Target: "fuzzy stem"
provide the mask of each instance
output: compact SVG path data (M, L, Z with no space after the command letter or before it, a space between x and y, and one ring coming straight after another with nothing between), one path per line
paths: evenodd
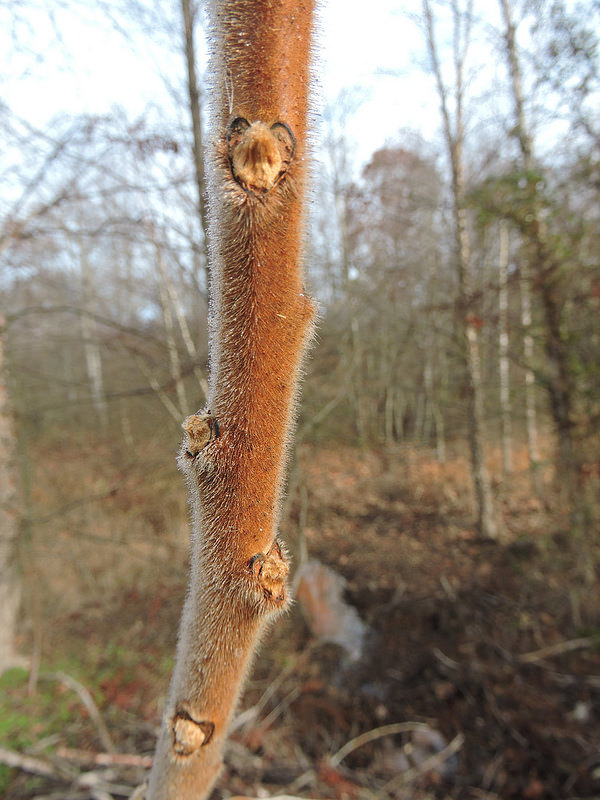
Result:
M266 622L277 617L287 604L287 559L276 535L284 469L302 358L312 329L313 305L302 289L301 251L306 171L306 130L312 2L260 0L220 0L212 5L213 134L216 141L209 158L209 200L211 255L211 383L207 409L186 419L179 463L188 480L192 505L193 537L189 591L183 611L176 661L147 794L147 800L198 800L207 796L219 773L227 728L256 644Z

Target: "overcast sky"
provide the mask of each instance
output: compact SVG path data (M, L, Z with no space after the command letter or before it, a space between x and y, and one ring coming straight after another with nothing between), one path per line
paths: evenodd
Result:
M0 98L14 113L41 127L57 113L108 113L115 105L125 107L133 118L142 114L148 103L168 106L171 101L160 75L185 74L181 53L162 47L159 36L152 44L130 24L123 36L98 9L97 3L75 3L75 10L56 8L52 21L40 8L41 0L21 8L17 25L10 7L0 7L0 60ZM316 75L322 101L333 102L344 88L351 89L357 107L348 123L348 136L354 142L357 159L364 162L373 151L405 129L418 130L430 141L439 129L439 106L433 82L424 69L424 48L421 34L405 10L419 11L420 3L397 0L373 0L360 6L344 0L326 0L321 3L318 20ZM493 12L497 0L479 0L476 13Z

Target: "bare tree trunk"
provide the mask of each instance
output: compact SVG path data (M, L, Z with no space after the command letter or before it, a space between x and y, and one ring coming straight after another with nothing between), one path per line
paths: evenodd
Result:
M441 464L445 463L446 456L444 426L443 416L437 403L434 385L434 371L428 355L424 369L424 387L426 395L428 408L435 435L435 444L437 461ZM429 354L433 346L430 341L427 344ZM433 336L428 337L433 341Z
M367 418L366 399L363 389L364 376L368 369L368 365L363 363L362 354L360 324L357 316L352 316L350 323L350 340L349 347L350 367L353 379L351 393L355 410L355 418L356 430L359 443L364 444L367 440Z
M498 263L499 287L498 302L499 324L499 365L500 387L501 431L503 462L503 473L509 476L512 472L511 410L510 393L509 349L508 314L508 275L509 241L507 222L501 221L499 228L499 246Z
M300 0L219 0L211 6L214 50L212 62L215 148L211 155L209 190L212 269L211 371L208 408L186 419L179 463L189 480L194 529L190 585L183 612L176 661L148 789L147 800L199 800L207 796L219 772L227 729L257 640L267 621L274 619L287 603L287 558L276 537L285 458L302 357L312 328L313 304L303 291L301 261L306 173L306 126L313 3Z
M195 12L192 8L190 0L181 0L181 4L184 35L184 49L186 61L188 94L193 138L192 150L196 182L198 211L204 239L204 264L208 263L208 223L206 205L206 192L202 122L200 99L200 91L197 78L195 42L194 38ZM208 279L206 285L208 291Z
M348 198L351 179L348 166L348 148L347 141L339 137L340 127L344 129L348 108L342 107L340 117L330 120L326 147L329 158L331 173L331 186L333 194L333 205L338 230L341 266L341 287L347 305L349 323L347 334L342 341L343 356L351 381L348 394L353 408L356 433L359 442L363 443L367 439L365 401L363 389L365 368L362 362L362 339L359 320L360 304L351 279L351 262L350 243L348 226L349 220Z
M3 342L4 320L0 315L0 675L8 668L19 663L15 648L15 641L21 597L21 582L19 573L17 551L18 523L16 503L15 458L16 452L14 430L5 377L5 365L3 359Z
M514 130L518 141L522 156L524 169L528 171L532 170L534 165L532 140L526 125L521 73L516 44L516 30L512 21L510 0L500 0L500 5L506 28L505 33L506 53L511 80L516 125Z
M108 426L108 411L104 386L100 345L98 339L98 325L93 315L94 307L94 293L92 269L83 243L80 239L79 245L82 288L82 298L83 312L80 318L81 329L87 373L94 407L103 429Z
M526 425L529 460L536 492L539 494L539 458L537 420L535 397L535 378L533 369L534 343L531 331L532 324L531 293L529 270L525 262L521 268L520 285L521 321L523 332L523 354L525 369L524 379L525 383L525 403Z
M525 367L525 391L526 425L530 467L532 472L535 490L539 493L539 458L536 409L535 400L535 378L533 368L534 343L531 330L532 322L530 271L526 253L526 258L521 270L520 289L522 327L524 332L523 341L523 351ZM533 155L532 142L527 130L525 118L521 73L516 48L515 29L511 16L509 0L500 0L501 8L506 28L505 36L507 57L511 79L516 124L515 129L521 152L524 170L529 173L533 168Z
M478 337L477 330L471 309L472 299L472 275L471 254L467 218L463 153L464 141L464 126L463 119L464 63L469 42L471 15L470 5L464 16L460 14L456 0L452 0L454 36L454 58L455 82L453 99L454 109L452 119L449 107L449 91L444 82L436 44L433 18L428 0L423 0L423 10L429 54L433 73L436 80L440 102L445 139L452 170L452 188L456 259L459 282L459 293L458 304L463 337L463 352L465 360L467 415L472 472L477 506L477 524L481 537L494 539L498 537L489 478L484 459L483 432L483 398Z
M505 24L506 55L511 78L515 118L515 132L521 152L523 169L530 184L531 207L525 219L520 222L521 231L529 245L526 255L529 259L531 270L535 272L543 313L545 350L550 369L547 385L551 410L558 438L558 468L562 488L571 504L575 501L577 464L573 434L573 406L574 380L569 364L568 347L561 334L561 297L556 285L560 264L550 243L541 213L538 180L534 173L533 143L525 118L521 71L516 42L516 29L512 20L510 0L499 0Z
M433 413L435 422L436 444L436 457L439 464L446 464L446 452L445 429L444 417L436 403L433 407Z
M484 459L483 412L483 403L479 349L477 333L474 325L464 322L464 333L466 341L467 383L466 389L470 452L478 515L477 526L481 536L485 538L495 539L498 535L494 512L489 478Z
M350 320L345 354L352 381L350 395L354 409L354 414L357 437L361 444L365 442L367 436L365 414L365 403L363 393L364 366L361 359L362 352L359 316L360 308L350 277L350 259L348 238L347 213L347 199L343 188L338 190L339 182L336 175L334 182L334 188L336 192L336 205L340 235L342 264L343 288L350 313Z

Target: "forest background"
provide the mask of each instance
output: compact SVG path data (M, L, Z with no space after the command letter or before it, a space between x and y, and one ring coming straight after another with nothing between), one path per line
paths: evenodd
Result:
M382 63L359 84L344 85L331 63L316 88L312 203L306 223L306 280L321 309L318 331L307 365L281 525L299 565L317 557L344 576L347 597L388 648L379 660L389 673L359 712L337 687L326 724L301 716L293 692L328 673L327 651L317 676L297 657L317 636L308 620L295 611L257 664L254 701L277 674L289 693L264 700L265 719L240 735L238 745L265 758L265 735L278 716L296 713L292 738L311 764L364 728L408 712L393 669L435 688L438 705L412 709L419 719L435 720L448 738L470 725L451 703L460 686L457 665L494 616L506 654L572 642L564 673L597 672L600 446L600 6L596 1L453 2L392 9L410 44L409 58L380 26ZM78 745L83 723L72 707L58 703L55 686L41 692L43 675L75 674L112 718L120 749L149 750L174 651L174 631L185 584L188 530L185 488L174 463L183 418L204 405L208 371L208 268L203 161L208 103L202 88L206 54L202 8L190 2L23 2L0 3L7 48L0 121L0 300L4 385L2 464L3 560L15 566L9 595L19 601L16 648L30 659L28 673L11 672L3 716L7 742L20 752L57 733L49 706L68 717ZM572 787L597 787L591 722L599 726L598 684L577 677L578 694L556 694L553 714L586 724L562 762L551 747L529 746L527 768L490 767L501 745L468 745L457 774L490 796L568 797ZM124 41L129 64L143 60L142 101L98 113L85 95L82 109L62 110L51 79L56 47L63 54L60 69L75 72L64 24L92 31L97 14L104 30ZM371 63L346 21L323 9L323 20L345 38L344 74ZM391 667L389 661L406 659L407 629L420 631L410 649L429 653L430 665ZM491 709L488 722L518 742L532 717L510 722ZM8 768L0 777L20 797L33 797L40 788ZM448 662L431 654L435 637L452 629L448 608L457 625ZM374 780L387 786L378 750L353 765ZM308 790L340 794L340 778L319 770ZM461 614L485 606L475 629ZM40 101L18 87L41 85ZM419 623L423 598L435 606ZM475 649L479 663L489 666L492 656ZM356 673L341 683L365 687ZM486 687L496 698L496 675ZM258 785L265 776L253 762ZM134 80L123 65L122 82Z

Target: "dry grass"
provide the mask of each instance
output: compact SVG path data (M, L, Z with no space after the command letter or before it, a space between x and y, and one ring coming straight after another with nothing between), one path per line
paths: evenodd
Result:
M53 600L50 607L44 602L43 607L52 613L67 612L90 600L113 594L127 587L141 589L158 580L169 580L174 572L184 571L189 532L187 525L187 502L184 484L163 442L154 441L128 463L117 463L108 445L101 443L84 452L74 445L42 452L33 465L31 478L34 488L31 505L30 536L24 545L22 555L29 580L37 583L38 594Z

